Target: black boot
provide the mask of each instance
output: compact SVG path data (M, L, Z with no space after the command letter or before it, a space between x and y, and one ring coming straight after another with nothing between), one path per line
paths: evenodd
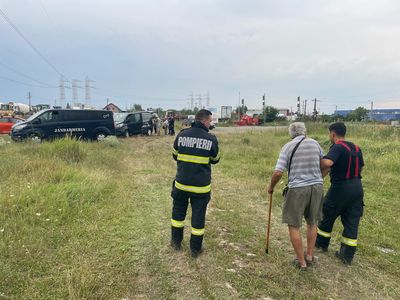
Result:
M335 256L340 259L343 263L347 265L351 265L353 259L356 251L356 247L354 246L349 246L342 243L341 242L341 247L339 251L336 251Z
M183 239L184 228L181 228L171 227L171 247L172 247L176 250L180 250L181 248L181 243Z
M191 255L193 258L197 258L203 251L202 246L203 236L197 236L192 234L191 236L190 243Z
M320 235L317 235L316 244L315 242L315 247L317 250L321 250L323 252L327 252L328 250L329 245L330 241L330 238L327 238Z

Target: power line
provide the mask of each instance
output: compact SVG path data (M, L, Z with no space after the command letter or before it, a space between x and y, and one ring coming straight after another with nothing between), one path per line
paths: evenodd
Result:
M40 85L39 87L39 85L35 85L21 81L5 77L4 76L0 76L0 79L6 80L12 82L20 84L27 86L41 88L54 88L52 87L48 87Z
M49 14L42 1L40 0L38 1L42 9L47 17L48 19L52 21L52 19Z
M30 46L37 55L41 57L42 60L52 68L55 72L61 76L66 77L66 76L61 73L42 53L32 44L29 39L25 37L25 36L8 17L2 9L0 7L0 14L3 18L19 36Z
M28 75L16 70L5 64L1 62L0 61L0 65L1 65L5 68L21 76L31 80L37 83L42 85L47 88L57 88L57 87L47 83L42 82Z

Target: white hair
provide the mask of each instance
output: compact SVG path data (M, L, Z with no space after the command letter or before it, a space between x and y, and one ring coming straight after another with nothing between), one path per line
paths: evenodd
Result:
M292 139L298 136L303 135L305 136L306 134L306 128L304 123L302 122L294 122L289 125L289 134Z

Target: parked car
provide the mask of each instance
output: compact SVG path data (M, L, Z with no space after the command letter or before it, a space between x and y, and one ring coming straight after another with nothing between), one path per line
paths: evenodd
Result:
M2 117L0 117L0 134L9 134L13 125L22 121L23 119L6 116Z
M127 137L133 135L141 134L146 135L151 135L151 127L149 122L152 116L152 112L132 112L130 113L114 113L114 117L116 133L117 136L123 136Z
M17 141L29 138L39 142L45 139L51 139L68 135L85 139L97 140L99 141L110 135L115 135L115 129L112 111L98 110L82 110L60 109L47 109L36 113L23 122L13 125L11 133L11 138Z

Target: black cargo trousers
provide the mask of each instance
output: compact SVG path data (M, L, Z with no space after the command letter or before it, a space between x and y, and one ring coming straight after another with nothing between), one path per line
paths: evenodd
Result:
M318 225L318 233L316 242L316 246L325 249L329 247L332 229L337 218L340 216L344 229L342 233L340 253L348 263L351 263L357 248L357 239L360 220L363 214L363 208L364 204L363 199L363 187L360 179L352 179L332 184L325 197L323 205L323 219Z
M171 242L175 245L179 247L183 239L184 229L184 222L186 215L189 202L190 201L192 210L191 229L190 247L192 251L200 251L202 247L203 238L205 230L205 218L207 206L210 199L210 192L201 194L186 192L173 187L172 190L171 195L173 199L173 203L171 223Z

